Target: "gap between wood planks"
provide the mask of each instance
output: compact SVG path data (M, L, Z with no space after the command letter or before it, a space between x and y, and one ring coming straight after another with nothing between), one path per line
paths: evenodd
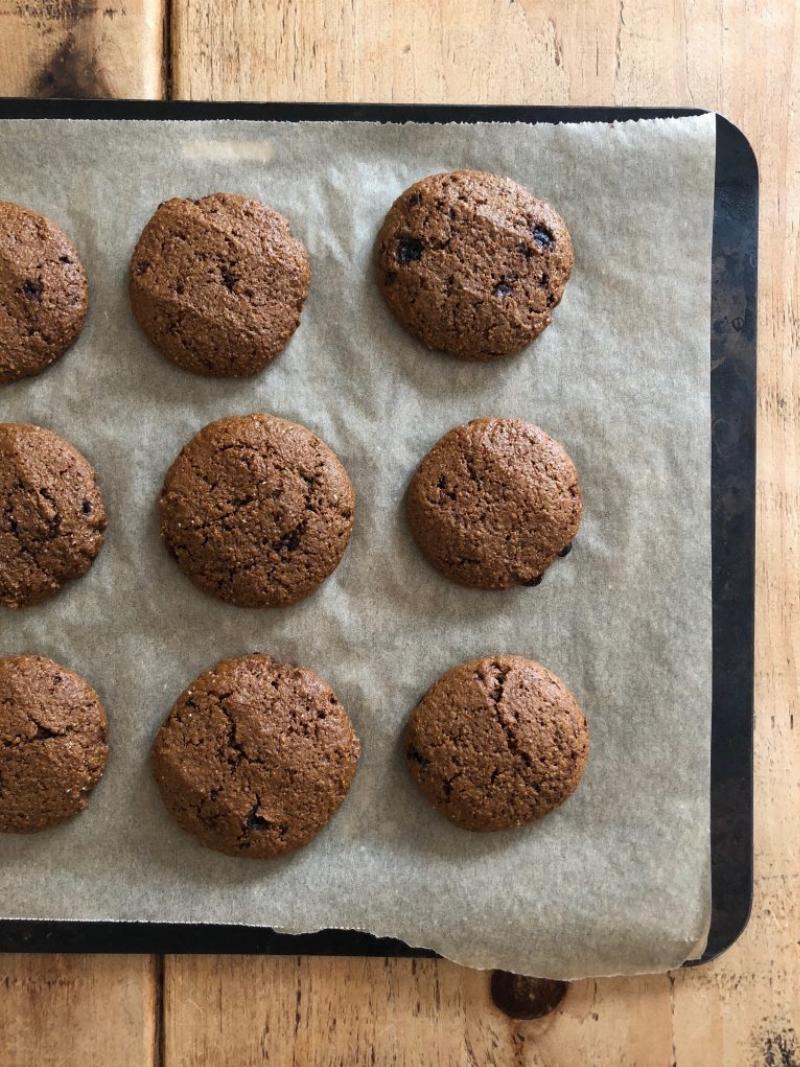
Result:
M166 1067L167 1060L166 1053L166 1027L165 1004L165 955L156 955L153 960L154 978L154 1009L155 1013L154 1028L153 1067Z

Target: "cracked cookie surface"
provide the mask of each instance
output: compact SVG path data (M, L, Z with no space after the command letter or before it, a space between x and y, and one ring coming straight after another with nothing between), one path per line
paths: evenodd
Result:
M61 229L46 217L15 203L0 202L0 383L9 382L38 374L64 354L81 332L88 308L88 287L86 274L73 243Z
M184 447L166 475L160 501L162 538L183 572L202 589L226 601L245 607L284 606L298 601L316 589L335 570L349 542L354 519L355 496L345 468L331 449L306 427L272 415L254 414L224 418L207 425Z
M321 831L341 806L355 775L361 747L349 717L326 682L309 669L278 663L264 655L254 654L220 662L200 675L181 695L158 732L152 749L153 768L165 805L181 827L196 836L206 847L234 856L268 859L304 846Z
M553 208L510 179L479 171L459 171L429 176L409 187L395 202L386 217L377 240L377 283L397 319L426 346L471 361L490 361L522 350L551 323L552 309L560 302L574 263L572 240L563 220Z
M483 589L504 589L520 585L538 585L546 569L560 556L568 554L582 517L582 497L574 464L562 446L537 427L522 420L481 418L448 431L423 459L410 484L405 503L410 529L423 554L441 573L460 584Z
M255 199L218 192L198 200L175 198L162 203L145 227L134 250L129 271L129 292L132 309L143 332L161 353L186 370L211 377L244 377L257 373L283 350L298 326L310 283L309 259L303 242L292 234L288 221L280 214Z
M108 755L106 740L107 721L104 709L94 689L79 675L44 656L21 655L0 658L0 832L24 833L42 830L78 813L86 807L90 793L102 776Z
M572 693L559 678L534 661L519 656L499 655L469 661L452 669L434 683L411 714L404 736L407 767L429 801L445 816L462 828L479 832L513 828L542 817L565 801L577 788L587 763L589 743L587 722Z
M103 545L106 517L103 498L92 466L71 444L47 429L27 424L0 423L0 604L14 609L40 602L53 594L67 581L85 575Z

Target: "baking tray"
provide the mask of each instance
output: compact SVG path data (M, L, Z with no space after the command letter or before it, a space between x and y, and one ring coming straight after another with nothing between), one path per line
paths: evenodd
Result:
M712 490L713 686L711 754L711 919L706 951L695 964L709 961L731 946L745 928L750 914L752 886L754 611L758 170L753 151L741 131L718 114L713 235L710 355L711 396ZM0 99L0 119L132 119L429 122L603 122L702 115L704 109L664 108L396 105L91 101ZM252 953L393 956L431 956L435 953L361 932L330 930L309 934L284 934L268 928L223 925L0 920L0 952Z

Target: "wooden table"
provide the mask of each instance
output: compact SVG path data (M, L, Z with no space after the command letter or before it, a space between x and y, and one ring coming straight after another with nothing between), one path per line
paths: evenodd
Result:
M41 0L0 0L0 94L220 99L695 105L718 109L742 127L754 146L762 170L757 589L756 882L752 923L738 944L715 965L668 975L574 983L558 1011L536 1022L514 1022L492 1005L486 976L440 961L297 958L0 956L0 1067L161 1067L277 1065L528 1065L532 1067L796 1067L800 1062L800 727L795 650L800 637L798 602L798 463L800 311L800 181L800 10L793 0L338 0Z

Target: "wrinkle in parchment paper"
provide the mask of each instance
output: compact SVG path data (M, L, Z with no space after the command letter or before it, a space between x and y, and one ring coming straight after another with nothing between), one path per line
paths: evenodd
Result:
M715 119L702 117L615 125L425 125L9 121L0 123L0 196L48 213L74 237L89 273L92 303L86 330L76 347L43 376L2 388L0 418L45 424L73 441L96 465L110 516L107 544L89 575L43 606L0 617L1 652L41 651L83 673L99 690L110 715L110 763L85 815L39 836L0 839L0 897L5 917L244 923L305 930L336 926L393 935L466 964L561 978L661 970L678 965L705 936L709 902L709 745L711 689L709 462L709 315ZM235 860L205 851L168 819L151 778L147 752L156 728L185 684L217 659L255 650L309 665L330 680L361 735L365 754L349 798L331 826L304 851L272 863ZM259 409L301 421L325 438L347 465L358 495L355 536L341 566L320 592L290 610L242 610L204 596L181 575L159 543L156 504L163 473L183 443L210 419ZM372 277L372 242L385 212L400 190L426 174L467 166L510 175L553 203L572 229L577 264L552 326L521 356L492 364L466 364L426 351L401 330L383 305ZM126 295L126 266L137 235L159 201L176 194L196 197L219 190L253 194L286 214L312 255L312 290L298 331L284 354L258 378L241 381L206 381L182 372L152 351L133 323ZM437 675L466 658L502 651L534 656L565 679L587 711L593 741L587 774L576 795L553 815L523 830L483 835L460 831L430 809L409 780L397 750L400 725ZM581 473L586 515L573 552L536 588L491 594L457 587L429 568L411 542L400 509L405 486L419 459L447 428L480 415L522 416L563 442Z

